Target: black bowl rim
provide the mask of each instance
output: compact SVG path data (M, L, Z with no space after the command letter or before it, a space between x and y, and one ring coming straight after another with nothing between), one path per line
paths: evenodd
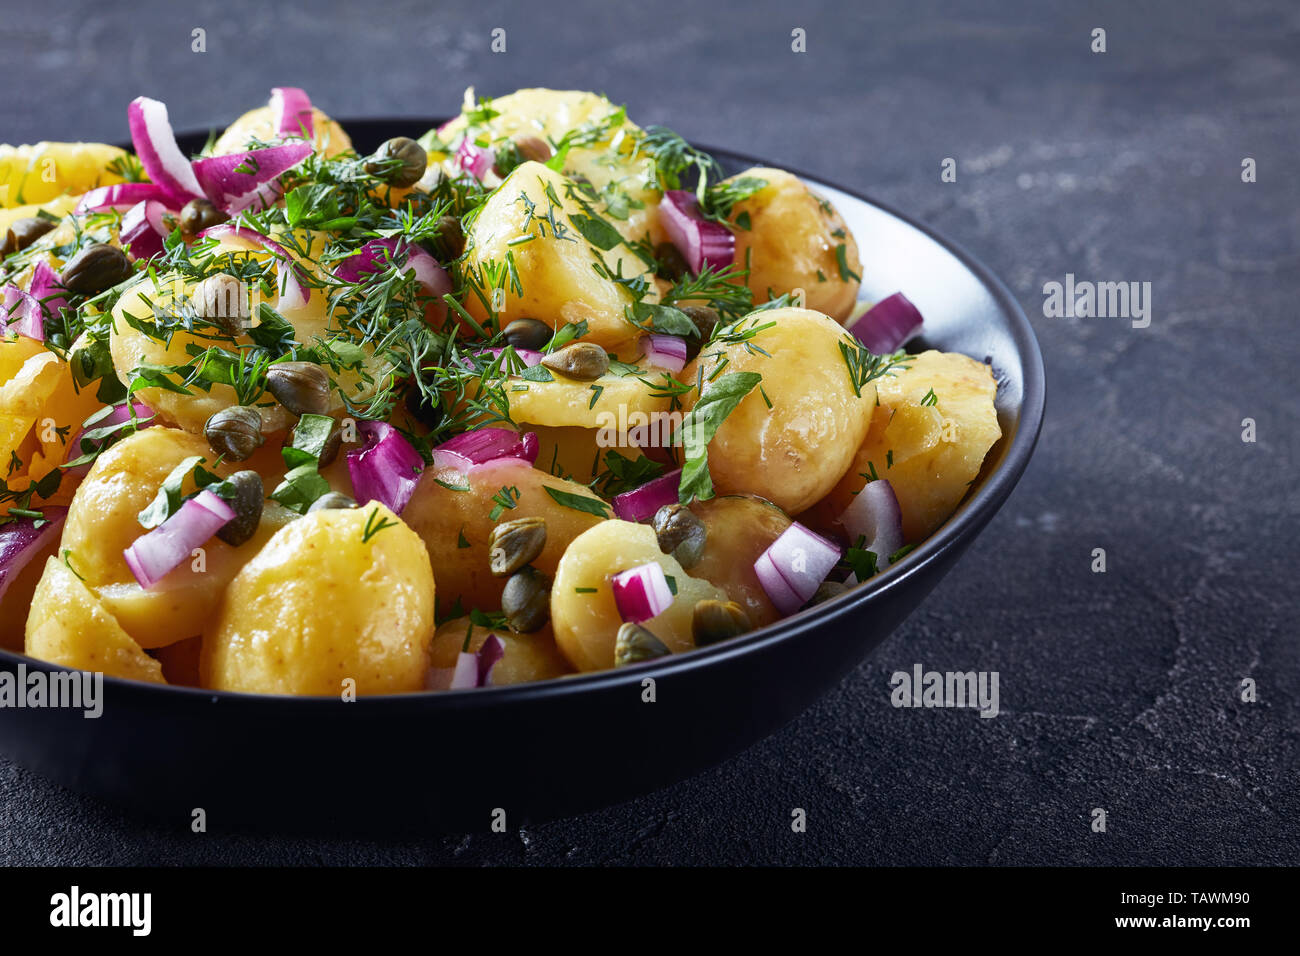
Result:
M832 187L915 228L952 254L986 287L1008 320L1023 370L1022 401L1016 434L1000 465L988 475L974 496L964 501L962 509L908 555L910 559L892 567L861 587L750 633L713 646L630 667L591 672L530 683L450 691L428 691L360 696L350 703L371 708L415 704L436 709L474 707L574 694L589 690L641 687L644 679L660 680L748 654L817 629L828 614L839 618L863 610L879 596L897 588L977 532L1006 501L1028 465L1040 433L1046 402L1045 370L1041 350L1027 316L1006 285L963 246L914 218L860 191L835 184L822 177L783 165L783 169L812 184ZM305 696L212 690L128 680L104 675L105 683L146 695L236 702L249 706L278 706L291 700L300 707L336 706L341 696ZM400 124L439 126L447 120L412 117L372 117L337 120L345 129ZM70 669L0 648L0 660L38 670L53 671ZM751 165L772 165L768 161L731 149L695 144L711 154ZM178 133L178 139L204 139L206 132Z

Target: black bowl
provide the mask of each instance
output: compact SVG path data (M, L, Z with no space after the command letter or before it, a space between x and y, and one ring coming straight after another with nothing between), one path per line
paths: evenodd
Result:
M68 709L0 709L0 751L18 763L62 784L148 814L188 822L193 808L204 808L210 820L297 829L486 829L500 807L511 825L608 805L675 782L734 755L785 725L855 666L916 607L1006 500L1028 463L1040 429L1045 395L1043 364L1030 324L1005 286L962 249L917 222L851 191L805 177L843 213L862 249L865 296L876 300L901 288L926 316L924 339L910 347L959 351L991 364L999 384L997 409L1003 435L959 511L903 562L845 595L731 642L646 665L523 686L339 700L212 692L105 678L102 716L94 720ZM374 119L344 122L363 152L392 136L422 132L431 122ZM0 652L0 670L61 670L13 653ZM726 167L740 169L758 162L724 150L713 150ZM203 136L182 137L182 148L198 150ZM643 700L653 680L654 702Z

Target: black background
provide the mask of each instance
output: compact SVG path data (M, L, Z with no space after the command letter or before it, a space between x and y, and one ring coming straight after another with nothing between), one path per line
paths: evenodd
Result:
M125 104L140 93L166 100L177 128L218 127L266 98L270 85L302 85L332 115L437 115L456 111L465 85L491 95L530 85L596 89L627 105L635 122L668 124L690 138L766 157L863 190L953 236L1003 276L1032 319L1047 359L1049 410L1039 450L1016 494L951 575L872 658L796 723L751 751L687 783L599 813L518 830L379 841L340 832L307 838L224 832L219 819L195 836L184 819L146 822L82 798L0 760L0 861L11 864L292 863L1300 863L1296 622L1297 490L1296 304L1300 289L1300 7L1287 2L1127 3L1055 12L1045 3L782 3L301 3L294 8L226 1L208 4L7 3L0 38L7 94L0 102L0 141L126 139ZM999 670L1002 715L985 721L972 711L892 709L887 677L918 663L935 670ZM1136 330L1122 319L1044 319L1042 285L1070 272L1083 279L1153 283L1152 325ZM437 760L436 728L393 728L412 737L418 757ZM808 832L790 832L792 807L808 810ZM489 53L491 29L507 30L507 53ZM1107 53L1090 53L1092 28L1107 30ZM940 183L943 158L957 159L958 182ZM1092 549L1106 548L1108 573L1090 572ZM1107 833L1090 832L1093 807L1107 809ZM1240 702L1240 681L1257 681L1259 702ZM1258 183L1241 182L1242 158L1257 160ZM807 53L790 52L793 28L807 30ZM191 52L193 28L206 29L207 53ZM1258 442L1241 441L1244 417L1257 420Z

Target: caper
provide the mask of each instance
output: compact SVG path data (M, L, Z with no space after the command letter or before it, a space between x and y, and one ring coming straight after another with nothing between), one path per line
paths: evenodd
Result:
M826 580L821 583L810 600L808 605L815 605L831 599L847 592L850 589L842 583L830 580Z
M247 285L239 279L226 273L216 273L202 280L195 288L192 298L196 316L232 336L238 335L243 329L249 317Z
M751 629L749 618L739 604L733 601L702 600L694 606L692 622L692 633L694 642L697 647L704 647L743 634Z
M567 377L583 381L591 381L603 375L609 369L609 358L603 348L593 343L577 342L545 356L541 361L542 365Z
M666 645L647 629L633 622L627 622L622 625L617 633L614 654L614 667L620 667L638 663L666 656L671 653Z
M213 203L205 199L196 198L189 201L182 207L179 219L180 228L184 236L192 238L208 228L219 224L228 221L229 216L216 207Z
M697 336L687 337L687 355L688 361L694 359L699 353L704 343L708 342L721 320L717 311L710 307L701 305L685 305L678 308L691 320L697 331Z
M441 262L448 262L461 256L465 248L465 239L460 219L451 215L445 215L438 218L434 237L425 243L430 253Z
M545 625L549 617L551 581L545 574L527 565L509 577L502 594L502 610L511 629L517 632L528 633L536 631Z
M414 418L427 428L431 430L437 428L444 416L444 410L440 402L431 397L418 383L412 382L405 393L404 403L407 410Z
M528 161L545 162L552 158L553 152L549 144L539 137L526 134L520 134L513 137L512 141L515 147L523 158Z
M494 576L505 577L513 574L536 559L541 553L545 545L547 532L545 519L541 517L527 517L500 523L494 527L489 538L489 568Z
M527 349L535 351L540 351L547 345L553 336L553 332L550 326L540 320L533 318L522 318L510 322L505 328L503 334L506 343L516 349Z
M262 421L259 412L254 408L236 405L225 408L210 416L205 425L204 434L213 450L231 460L242 461L251 456L265 441L261 431Z
M233 488L233 496L226 499L236 513L235 517L217 531L217 536L230 545L237 546L249 540L257 530L261 517L265 499L263 482L259 473L250 469L233 473L227 480Z
M707 539L707 530L701 520L687 507L677 502L661 507L654 516L652 522L661 551L674 557L683 568L689 568L698 562Z
M266 374L267 390L292 414L325 414L329 407L330 382L327 372L320 365L303 361L290 361L272 364Z
M0 248L0 256L6 256L27 248L39 238L52 230L56 224L47 219L36 217L26 217L14 221L7 230L3 244Z
M335 423L331 425L331 430L324 443L317 459L318 469L329 465L336 459L342 445L342 429ZM289 441L292 446L296 440L297 425L295 427Z
M332 491L319 496L307 509L307 513L324 510L339 509L348 509L356 507L356 501L344 493Z
M426 151L415 141L406 137L395 137L386 141L365 164L365 171L370 174L382 178L391 185L400 188L410 187L420 180L426 171L428 159ZM399 164L394 165L393 160L399 160Z
M90 296L100 293L124 281L132 275L134 271L125 254L119 249L110 245L99 243L84 248L63 266L59 282L70 292Z
M678 281L688 273L689 267L684 257L675 245L669 242L665 242L657 245L654 250L654 256L658 266L656 274L661 278L674 282Z

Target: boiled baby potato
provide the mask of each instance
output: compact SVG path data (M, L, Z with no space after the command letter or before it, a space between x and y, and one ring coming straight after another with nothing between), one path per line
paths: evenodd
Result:
M425 549L419 537L386 507L374 501L358 508L313 511L283 527L235 577L203 642L201 672L205 688L300 695L338 695L353 687L358 694L400 693L423 689L428 665L428 647L434 632L434 578Z
M573 672L568 662L556 645L550 624L535 633L515 634L507 629L493 630L477 625L473 626L468 651L477 652L490 634L496 634L505 647L503 657L495 664L491 673L491 685L502 686L555 678ZM470 629L471 621L467 616L446 622L438 628L430 648L431 665L435 668L453 668L456 664L459 653L465 648L465 638Z
M624 310L634 302L631 294L623 285L597 273L593 265L601 262L610 274L652 277L644 262L621 243L604 252L590 243L575 224L587 215L572 195L573 183L564 176L537 162L526 162L516 168L482 206L468 230L464 271L468 283L474 287L465 297L465 309L481 323L489 320L489 310L483 299L492 304L495 291L499 308L495 309L501 328L518 318L535 318L557 329L569 322L587 321L588 331L585 339L615 352L641 333L625 317ZM508 255L514 264L513 274L506 267Z
M619 572L656 561L676 584L676 595L672 604L662 613L642 624L674 653L693 649L692 624L694 608L700 600L728 600L726 593L708 581L689 575L672 556L662 553L652 526L610 519L575 537L558 565L551 593L551 619L557 645L574 667L583 672L613 668L616 637L622 622L613 595L611 578Z
M740 605L755 628L778 620L783 616L772 603L754 571L754 562L792 523L789 517L772 503L754 495L727 495L693 503L689 507L706 527L707 537L700 559L689 570L693 576L707 580L727 592L729 599Z
M867 431L876 393L871 382L855 391L840 343L856 348L856 341L829 317L809 309L785 308L752 313L735 329L750 330L774 323L743 341L718 341L705 347L681 375L682 382L708 381L725 361L722 373L758 372L763 380L744 398L719 427L709 447L709 471L718 494L753 493L771 501L788 514L798 513L823 497L842 476ZM698 389L683 398L687 412L700 400Z
M35 658L68 667L101 672L109 676L160 683L165 683L159 662L150 657L120 626L67 564L55 557L46 560L44 572L34 594L26 628L26 653Z
M755 304L802 288L805 306L843 322L853 309L860 283L861 267L856 241L838 211L790 172L767 167L754 167L731 179L746 177L764 180L768 185L733 206L730 218L735 227L736 263L748 263L749 273L746 283L753 292ZM841 269L838 248L844 246L844 265Z
M547 574L552 574L570 541L609 515L609 506L583 486L551 475L522 460L506 458L475 467L465 479L455 474L426 469L403 513L403 520L423 539L431 559L444 609L453 606L458 598L464 608L499 609L506 578L493 577L489 570L489 537L496 524L527 517L544 517L547 530L545 547L532 566ZM591 511L579 510L557 501L547 489L586 503ZM502 507L496 519L490 515L498 503L493 496L514 501L513 508ZM454 488L464 479L468 490Z
M985 455L1001 435L994 404L997 386L989 367L964 355L931 350L908 358L909 367L877 381L880 402L870 430L840 482L816 510L821 517L841 514L865 483L864 472L890 481L901 506L905 540L917 543L941 525L961 502L981 468Z
M250 149L254 142L269 143L277 138L274 114L269 105L256 108L245 113L227 128L214 144L211 155L216 156L240 153ZM330 157L351 149L352 145L349 137L342 127L321 110L313 106L313 144L316 151Z
M33 145L0 145L0 207L10 208L30 204L41 204L64 194L81 194L99 186L123 182L122 176L109 168L110 163L125 158L126 152L118 147L99 143L42 141Z

